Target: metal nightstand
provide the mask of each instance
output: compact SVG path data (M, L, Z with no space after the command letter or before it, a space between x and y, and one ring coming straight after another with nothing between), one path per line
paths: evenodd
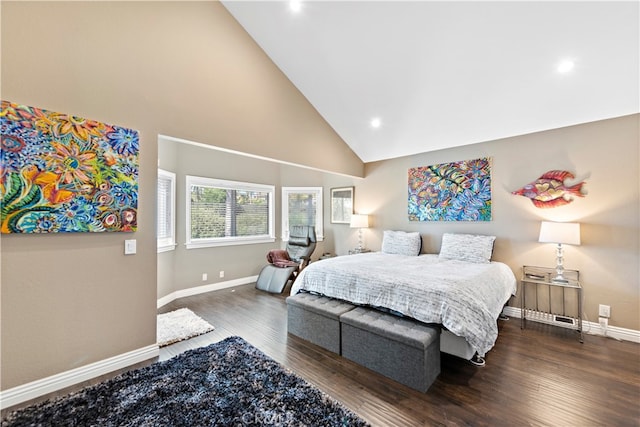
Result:
M348 251L349 256L350 255L354 254L367 253L371 252L371 250L367 249L359 249L355 248L357 249L352 249Z
M521 329L526 328L526 319L554 325L562 324L567 327L575 329L579 334L579 340L583 344L582 311L582 287L579 280L579 270L563 270L568 282L553 282L556 270L552 268L529 266L523 266L521 282ZM577 301L577 314L573 316L567 314L566 299L567 293L575 293ZM527 305L526 293L527 287L535 289L535 309L529 308L532 304ZM562 304L553 303L552 289L561 289ZM542 300L538 289L547 287L546 304Z

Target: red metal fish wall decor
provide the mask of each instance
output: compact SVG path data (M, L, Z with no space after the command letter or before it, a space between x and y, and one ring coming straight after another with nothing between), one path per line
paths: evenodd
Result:
M513 192L514 195L520 195L529 198L536 207L541 208L552 208L562 206L570 203L575 199L571 196L585 197L582 188L585 182L582 182L569 186L564 185L567 179L573 179L574 175L570 172L566 171L553 170L547 172L536 180Z

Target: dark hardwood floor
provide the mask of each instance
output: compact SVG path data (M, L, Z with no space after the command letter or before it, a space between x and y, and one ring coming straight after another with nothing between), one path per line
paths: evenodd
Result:
M251 284L176 300L158 310L165 313L186 306L216 327L215 331L161 349L160 359L164 360L191 348L200 347L233 335L240 336L265 353L345 405L375 426L464 426L640 426L640 344L585 334L584 344L580 344L575 331L529 322L526 330L521 330L519 318L499 322L500 335L495 346L487 355L487 366L479 368L453 356L442 355L442 372L427 393L419 393L312 344L287 334L286 298L288 289L281 296L256 290Z

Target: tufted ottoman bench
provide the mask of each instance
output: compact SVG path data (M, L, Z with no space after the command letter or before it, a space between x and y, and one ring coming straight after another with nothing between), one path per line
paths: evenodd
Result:
M409 319L362 307L358 307L341 315L342 330L341 347L343 356L359 364L421 392L426 392L440 373L440 328L431 326Z
M340 300L333 299L308 293L300 293L286 298L288 306L288 332L340 355L341 336L339 319L341 315L355 308L355 306Z

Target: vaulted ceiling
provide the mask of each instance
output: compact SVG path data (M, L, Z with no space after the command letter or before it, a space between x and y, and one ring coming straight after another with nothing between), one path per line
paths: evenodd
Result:
M224 5L273 61L362 160L368 162L508 137L640 112L640 2L548 1L297 1L299 11L293 11L289 1L223 1ZM373 119L379 119L378 128L371 125Z

